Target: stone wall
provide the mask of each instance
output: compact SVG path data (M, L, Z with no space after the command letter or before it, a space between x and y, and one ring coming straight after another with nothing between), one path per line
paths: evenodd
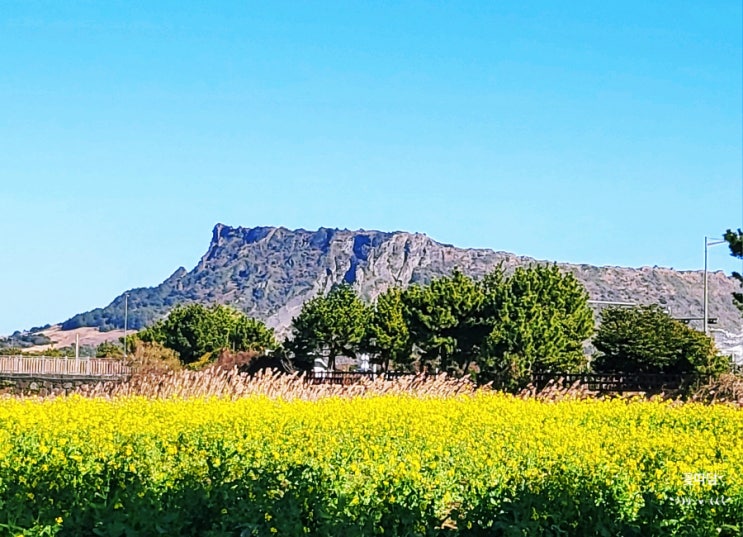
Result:
M124 381L126 377L114 378L86 377L70 376L22 376L3 374L0 378L0 393L4 394L34 396L67 395L72 393L83 386L93 387L101 383L118 382Z

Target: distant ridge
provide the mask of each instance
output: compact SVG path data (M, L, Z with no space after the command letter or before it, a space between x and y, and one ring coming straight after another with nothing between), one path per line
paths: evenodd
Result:
M463 249L439 243L421 233L391 232L321 228L315 231L291 230L281 227L232 227L217 223L206 252L192 271L180 268L157 287L130 289L128 322L131 329L140 329L168 313L175 305L189 302L212 303L217 302L232 305L282 331L286 329L305 301L341 282L351 283L365 299L372 299L390 286L426 282L434 277L447 274L456 267L475 277L481 276L501 262L508 271L517 266L537 262L531 258L485 249ZM676 317L702 317L702 272L655 267L629 268L566 264L559 263L560 268L574 273L585 285L592 299L599 300L662 304ZM740 331L741 318L731 299L731 293L739 288L736 281L721 272L711 272L709 276L709 317L718 317L720 328L733 332ZM64 330L87 326L107 330L124 327L124 302L123 293L105 307L76 315L62 324Z

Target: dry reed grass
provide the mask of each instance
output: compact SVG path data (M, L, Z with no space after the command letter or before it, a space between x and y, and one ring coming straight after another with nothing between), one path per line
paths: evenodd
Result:
M415 397L447 397L493 390L490 385L477 387L469 379L449 377L443 374L437 376L413 375L387 380L381 377L375 379L363 377L346 384L337 384L309 382L301 373L289 374L275 370L263 370L251 375L241 372L254 357L247 355L243 357L219 360L209 367L200 371L178 370L143 369L124 382L106 382L93 386L82 386L73 393L88 397L114 398L132 396L142 396L152 398L188 398L217 397L234 399L251 396L263 396L271 398L313 400L329 397L350 397L406 394ZM626 399L648 399L647 395L641 392L602 394L591 390L578 382L566 384L563 379L550 381L542 390L531 384L517 394L519 398L553 402L571 400L621 398ZM725 403L743 406L743 376L728 374L699 388L688 400L706 403ZM682 402L677 391L654 395L649 399Z
M322 383L318 384L307 382L303 375L268 371L260 372L252 376L242 373L236 368L228 370L218 367L200 371L171 371L164 373L135 375L127 381L119 383L110 382L81 387L74 393L88 397L111 398L133 396L142 396L152 398L186 398L217 397L233 399L250 396L263 396L271 398L313 400L328 397L351 397L396 394L407 394L418 397L446 397L474 393L477 387L468 379L454 379L444 375L434 376L405 376L392 380L361 378L351 384L342 385Z
M691 399L696 402L713 403L723 403L734 404L738 406L743 406L743 374L727 373L707 383L696 390Z
M539 400L546 401L579 400L593 398L591 399L603 398L597 392L589 390L587 386L577 381L569 385L565 383L564 378L550 380L544 388L540 389L531 383L517 395L523 399L529 399L533 398Z
M135 339L131 345L132 348L127 360L127 363L135 376L163 374L170 371L181 370L181 365L176 352L167 348L160 344L151 342L143 342Z
M675 390L651 394L644 392L631 391L625 392L600 392L588 389L587 385L583 384L578 380L568 385L563 378L549 380L546 386L540 389L530 384L517 395L523 399L535 399L546 402L556 402L570 400L582 400L591 399L596 400L619 399L630 400L671 401L678 404L683 403L679 390Z

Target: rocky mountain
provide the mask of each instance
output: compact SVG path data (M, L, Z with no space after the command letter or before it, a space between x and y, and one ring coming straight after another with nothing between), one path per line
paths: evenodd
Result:
M280 227L232 227L217 224L209 248L196 267L189 271L181 267L159 286L128 290L128 320L130 329L138 329L161 317L177 304L191 302L230 304L282 331L289 325L304 301L340 282L352 283L363 297L370 300L390 286L427 282L433 277L446 274L456 267L473 276L481 276L501 262L507 270L537 261L531 258L485 249L463 249L439 243L424 235L403 232L355 231L322 228L316 231L291 230ZM585 285L593 300L661 304L677 317L701 317L703 313L703 276L701 271L679 271L657 267L632 268L561 264L562 268L575 274ZM738 288L737 282L721 272L710 272L709 277L709 316L718 318L718 327L729 332L740 332L741 316L732 304L731 293ZM124 297L123 293L107 306L74 316L62 325L64 330L93 325L104 331L124 327Z

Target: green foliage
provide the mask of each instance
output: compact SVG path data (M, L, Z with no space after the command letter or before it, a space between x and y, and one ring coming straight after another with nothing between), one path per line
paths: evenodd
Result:
M208 353L213 353L223 348L230 348L236 351L256 350L260 351L277 347L272 330L259 321L249 318L235 309L222 305L204 306L200 304L191 304L184 306L178 306L163 320L137 334L138 339L147 342L157 342L177 352L182 363L187 364L198 361Z
M479 285L457 269L451 275L435 279L425 286L411 286L404 295L406 317L413 340L424 352L423 362L429 367L454 374L461 374L467 371L471 363L478 353L482 339L486 332L478 319L483 297Z
M598 372L690 374L702 377L712 376L723 372L729 368L729 359L718 354L712 339L700 332L671 317L657 305L624 308L616 307L605 309L602 313L602 322L593 344L600 353L592 366Z
M291 360L294 367L300 370L311 370L314 364L315 353L322 352L325 347L321 328L326 324L324 319L325 297L317 296L305 302L298 316L293 319L291 339L286 341L285 345L291 356Z
M268 328L263 322L239 313L234 320L234 324L230 336L230 347L237 351L262 351L268 349L275 349L278 345L274 337L273 330Z
M444 371L456 375L471 374L480 382L495 381L503 387L518 387L528 380L532 373L550 371L573 372L586 367L582 344L594 333L593 316L587 304L588 297L584 288L572 274L563 274L555 265L520 268L508 278L499 266L478 283L457 269L451 275L435 279L425 286L412 286L405 290L393 288L379 296L372 308L366 308L348 285L335 287L328 296L319 296L307 302L293 324L293 339L288 343L297 368L310 369L317 353L328 353L330 368L339 355L354 357L360 349L372 351L375 361L385 369L410 370L414 368L414 348L423 354L418 365L421 369Z
M58 348L53 346L48 349L30 353L26 353L29 355L33 355L51 357L62 357L69 358L75 356L75 351L74 347L70 346Z
M552 371L573 372L585 367L583 344L594 332L593 316L587 304L588 294L573 274L563 274L556 265L548 266L537 265L518 269L508 278L500 265L478 282L457 271L450 276L433 280L428 286L412 286L403 295L406 319L412 341L423 350L425 363L430 367L456 374L472 373L479 382L495 381L501 387L516 388L527 382L532 373Z
M52 340L44 334L37 332L33 329L30 331L17 331L6 338L0 338L0 349L6 349L10 348L17 349L21 349L34 346L47 345L52 344Z
M379 363L384 370L389 370L390 366L397 371L411 370L413 360L412 353L412 341L405 317L404 304L404 292L398 288L391 288L379 295L373 307L367 333L368 340L367 347L376 357L373 362Z
M582 344L594 333L593 315L588 305L588 296L584 287L572 274L562 273L556 265L535 265L525 268L519 267L509 278L505 278L500 270L496 270L484 279L481 286L484 297L482 311L483 321L490 329L478 361L480 372L479 381L491 380L504 387L517 388L526 383L533 373L548 372L576 372L587 366Z
M123 350L122 346L112 342L107 341L100 344L96 347L95 357L100 358L119 358L123 357Z
M153 289L137 289L129 292L128 303L128 309L125 315L125 299L124 295L119 296L110 304L104 308L97 308L90 311L78 314L63 322L61 326L64 331L83 327L97 327L102 333L117 329L123 329L126 317L127 328L134 331L139 330L152 324L174 305L174 301L162 296L163 289L155 288ZM180 299L185 301L185 296Z
M323 353L327 353L329 369L334 369L337 356L355 357L365 339L370 315L369 309L361 300L349 284L341 284L333 287L326 296L317 296L305 303L299 315L292 322L292 337L287 346L294 356L293 361L296 368L303 369L310 369L314 362L314 356Z
M739 259L743 259L743 230L739 229L735 232L729 229L728 229L724 235L724 240L727 241L730 249L731 255ZM743 312L743 293L737 292L733 294L733 301L737 308ZM743 275L737 272L733 272L733 276L743 287Z
M130 396L110 401L80 397L45 400L0 398L0 435L4 440L0 459L0 536L97 536L260 537L312 535L326 537L407 536L414 537L607 537L740 537L743 518L743 443L743 412L729 405L682 405L659 402L597 401L536 401L485 393L472 397L390 395L300 400L281 400L279 387L277 397L150 399Z

